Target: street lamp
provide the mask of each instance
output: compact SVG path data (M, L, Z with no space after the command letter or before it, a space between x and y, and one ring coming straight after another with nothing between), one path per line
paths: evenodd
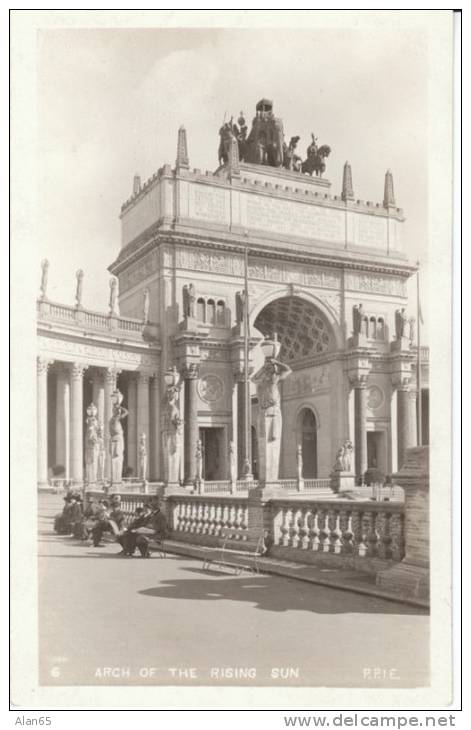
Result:
M164 380L167 387L171 387L177 385L179 381L179 374L177 369L174 365L174 367L167 370L164 375Z
M260 346L263 355L265 360L270 359L276 359L279 353L282 344L278 341L276 333L273 338L267 336L262 342Z

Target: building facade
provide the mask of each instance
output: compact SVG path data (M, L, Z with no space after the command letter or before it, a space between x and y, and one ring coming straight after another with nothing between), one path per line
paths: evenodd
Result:
M344 165L342 190L336 196L324 174L326 147L318 147L314 138L304 162L295 154L297 137L285 144L281 120L274 117L270 101L260 101L249 136L242 117L238 126L224 125L220 132L219 167L212 173L190 168L185 128L178 130L176 166L165 165L143 185L136 175L131 198L121 208L122 239L120 251L109 269L112 274L109 313L97 313L81 306L81 271L77 276L76 307L69 307L48 301L46 262L38 306L38 483L45 484L53 472L77 484L84 481L86 409L93 402L104 425L106 478L110 474L107 427L111 411L111 394L118 386L129 414L125 422L125 475L138 475L140 434L146 434L149 481L165 481L167 468L162 440L165 374L175 366L183 379L179 406L183 425L180 482L191 487L196 477L198 440L202 441L203 477L209 481L229 479L231 449L236 452L238 476L242 475L247 422L250 430L250 457L255 477L258 470L257 396L253 384L249 400L245 390L244 290L247 275L251 376L260 365L260 341L275 336L281 344L280 357L293 371L281 384L282 433L279 478L295 476L297 449L301 447L305 478L329 477L340 443L353 441L357 479L372 465L387 475L398 470L406 448L417 444L415 320L407 313L407 280L416 272L403 246L404 214L395 204L392 173L386 171L383 200L378 203L354 199L351 165ZM422 384L427 387L428 359L423 351Z

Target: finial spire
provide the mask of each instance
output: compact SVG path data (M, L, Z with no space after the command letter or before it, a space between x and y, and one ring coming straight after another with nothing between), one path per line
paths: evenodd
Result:
M350 163L347 160L344 165L343 171L342 190L341 197L344 201L355 198L354 197L352 178L352 172Z
M391 170L387 169L385 176L384 195L383 203L383 207L387 208L396 206L394 193L393 176Z
M231 136L229 145L228 164L230 175L235 176L240 176L239 157L239 148L237 139L233 136Z
M176 164L176 168L189 168L189 163L186 131L185 127L181 126L178 131L177 153Z
M141 188L141 177L137 174L135 174L133 180L133 195L137 195L140 192Z

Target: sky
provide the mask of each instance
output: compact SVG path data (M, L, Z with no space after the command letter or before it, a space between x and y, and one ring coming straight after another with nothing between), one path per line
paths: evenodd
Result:
M409 29L394 30L384 25L372 32L353 26L348 29L285 30L177 29L67 29L38 31L37 81L38 103L38 288L41 258L50 260L48 295L52 301L74 303L76 269L85 270L83 306L99 310L107 308L110 275L106 269L120 252L120 206L131 195L133 174L140 174L143 182L165 163L175 164L178 126L186 126L190 167L213 170L217 167L218 132L225 114L236 117L243 109L249 128L256 102L264 96L273 100L275 114L283 119L286 139L300 134L299 150L304 154L312 132L332 149L325 176L332 182L332 194L340 194L343 162L351 162L355 198L382 203L385 170L393 171L396 203L406 213L405 247L411 262L420 259L426 279L427 271L427 48L425 34ZM410 285L410 295L415 299L415 284Z

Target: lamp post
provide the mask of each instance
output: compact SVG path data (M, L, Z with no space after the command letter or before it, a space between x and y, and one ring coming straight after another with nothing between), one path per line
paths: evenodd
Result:
M245 422L244 426L245 430L244 457L243 472L244 480L249 481L253 480L250 458L251 415L250 383L249 374L249 305L248 278L248 240L245 247L244 274L244 365L245 387Z

